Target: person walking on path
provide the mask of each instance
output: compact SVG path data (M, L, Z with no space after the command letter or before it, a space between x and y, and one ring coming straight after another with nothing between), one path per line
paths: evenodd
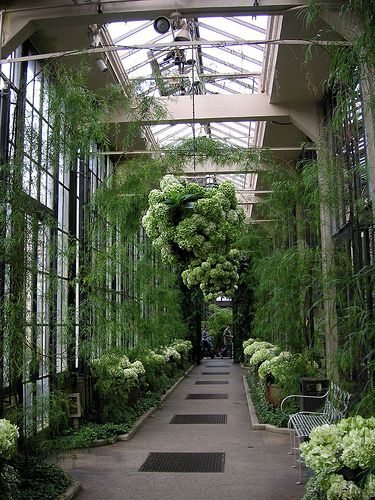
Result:
M214 355L212 351L212 341L208 331L207 327L205 327L202 333L202 358L206 350L211 359L215 358L214 357Z
M233 338L232 333L229 327L228 325L224 330L223 335L224 347L220 354L221 357L228 355L230 359L232 356L232 340Z

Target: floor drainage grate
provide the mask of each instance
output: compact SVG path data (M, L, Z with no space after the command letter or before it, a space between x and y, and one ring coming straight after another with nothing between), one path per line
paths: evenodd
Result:
M175 415L170 422L170 424L227 424L227 415L223 414L182 414L180 415Z
M208 394L200 393L192 393L187 395L185 399L192 399L201 400L210 399L208 400L215 399L228 399L228 394L222 393L206 393Z
M224 372L201 372L201 375L226 375L230 373L228 372L222 371Z
M205 366L205 368L228 368L231 366L227 365L209 365Z
M195 473L200 472L208 473L213 472L215 473L224 472L225 460L225 453L189 453L167 452L151 452L146 460L139 470L141 472L182 472L187 473L191 472Z
M229 384L229 381L196 381L195 384L198 385L214 385Z

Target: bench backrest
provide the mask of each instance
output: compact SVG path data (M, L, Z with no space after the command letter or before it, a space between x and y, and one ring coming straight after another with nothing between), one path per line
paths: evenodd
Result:
M343 390L335 384L331 382L324 406L323 411L327 418L330 423L333 423L346 417L347 412L350 398L351 394Z

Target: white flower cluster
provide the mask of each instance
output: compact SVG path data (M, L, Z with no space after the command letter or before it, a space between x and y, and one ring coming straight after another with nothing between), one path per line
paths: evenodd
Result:
M181 355L180 354L174 347L169 346L162 349L163 356L164 354L165 361L172 361L170 360L178 361L181 359Z
M281 353L273 357L262 362L258 369L258 372L260 379L265 379L269 375L273 375L276 379L276 373L281 369L287 369L288 364L292 358L292 354L288 351L282 351Z
M199 285L207 300L210 300L220 296L224 296L232 297L235 289L236 289L239 276L237 271L239 262L238 263L239 252L236 250L231 250L226 257L222 256L210 256L202 262L194 260L182 274L183 281L189 288L195 285Z
M327 500L337 500L341 499L354 500L363 500L362 490L352 481L348 481L344 479L342 475L336 474L332 474L329 479L329 487L327 491Z
M149 356L154 363L161 365L165 364L165 359L164 355L156 353L152 350L149 351Z
M220 295L231 296L238 280L238 256L230 253L230 249L243 226L245 215L242 207L238 207L234 186L230 181L225 181L217 187L206 189L194 183L190 183L185 179L177 178L172 175L167 175L160 181L160 190L151 191L149 197L149 209L143 218L142 223L148 235L153 241L153 245L160 250L162 258L167 264L182 263L187 268L183 275L184 283L189 287L200 285L203 292L208 300Z
M0 457L4 458L9 459L16 449L16 445L19 434L17 426L5 419L0 419Z
M188 354L191 349L192 349L192 343L188 340L178 340L180 341L175 341L172 345L172 346L176 351L182 355L183 354Z
M101 357L92 361L92 370L95 375L105 377L107 373L112 378L126 382L131 385L138 382L140 376L145 375L145 370L141 361L136 361L132 364L126 355L105 354Z
M272 348L275 346L274 345L270 343L265 341L257 340L246 346L244 350L244 354L248 362L252 356L260 349L267 349Z
M244 349L256 341L256 339L250 338L246 340L242 343L242 345L243 349Z
M130 368L134 370L137 374L138 376L140 375L144 375L145 373L145 369L141 361L137 360L132 363L131 362Z
M360 416L355 416L341 421L336 424L317 427L311 432L309 441L300 445L301 454L304 458L307 465L313 469L321 478L320 486L327 495L327 499L352 499L369 500L375 497L375 477L371 472L375 463L375 416L367 419ZM343 477L345 468L359 472L360 481L356 482Z
M263 347L257 350L251 357L249 362L251 366L255 366L258 365L266 360L269 360L274 357L278 354L279 350L277 347L273 346L268 348Z

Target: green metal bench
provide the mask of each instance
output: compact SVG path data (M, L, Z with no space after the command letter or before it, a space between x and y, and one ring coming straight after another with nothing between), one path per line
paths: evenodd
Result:
M291 395L282 400L280 407L284 415L288 416L288 428L290 431L290 443L291 449L290 454L294 454L294 463L293 468L298 466L299 472L299 480L297 484L302 484L302 460L299 453L299 447L300 443L307 439L314 428L326 424L332 424L346 417L351 394L343 390L335 384L331 383L327 392L321 396ZM321 411L317 412L307 411L301 411L290 415L284 412L285 403L294 398L298 398L300 402L302 398L307 398L321 401L324 405Z

